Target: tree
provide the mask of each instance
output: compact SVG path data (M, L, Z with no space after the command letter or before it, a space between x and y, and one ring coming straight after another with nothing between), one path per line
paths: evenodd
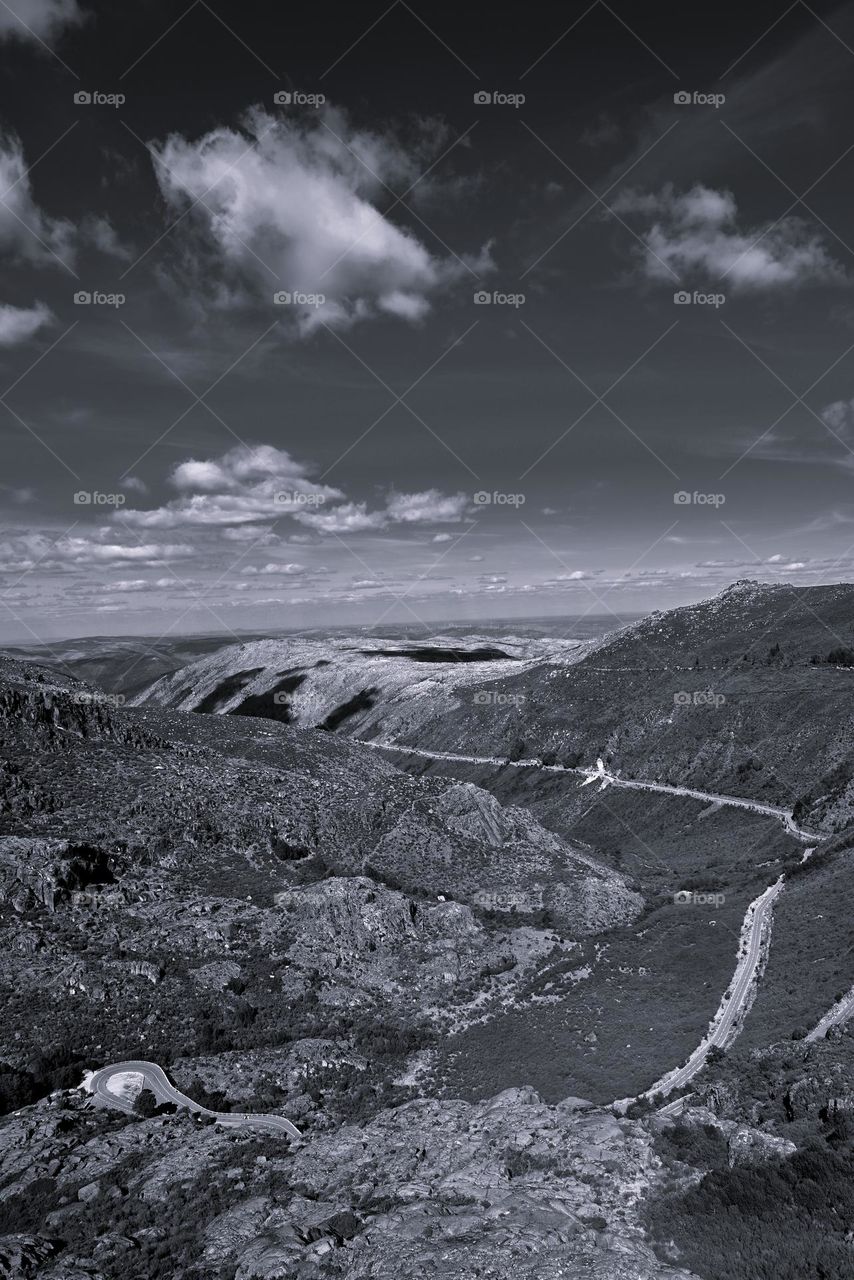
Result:
M133 1109L135 1114L142 1118L150 1118L157 1112L157 1101L153 1092L147 1088L143 1088L135 1100Z

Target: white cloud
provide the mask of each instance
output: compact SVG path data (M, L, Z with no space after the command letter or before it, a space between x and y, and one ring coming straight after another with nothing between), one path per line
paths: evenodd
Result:
M383 314L417 322L429 311L434 295L468 271L459 259L434 257L414 234L396 225L375 206L387 200L386 184L415 179L413 159L395 136L356 130L343 113L332 109L286 118L273 117L257 107L243 117L243 131L218 127L194 142L175 133L151 148L162 193L174 210L196 203L191 216L195 232L187 249L199 286L205 283L217 306L235 306L259 300L271 303L274 290L325 295L323 306L282 307L282 316L292 315L303 333L322 323L340 327ZM491 267L488 245L472 263L475 270Z
M65 535L55 539L44 533L13 535L0 542L0 570L8 572L25 572L38 566L39 570L117 566L135 564L155 566L192 556L195 548L185 544L135 543L129 544L107 541L115 532L111 529L104 529L89 537Z
M854 433L854 399L845 401L841 400L827 405L821 412L821 418L836 434L844 438L851 438Z
M48 306L38 301L33 307L21 308L8 304L0 304L0 347L10 347L26 341L37 333L42 328L54 321L54 317Z
M288 452L269 445L239 445L217 458L189 459L175 466L168 481L180 496L152 509L121 509L114 517L123 524L143 529L217 529L228 539L248 545L266 546L282 541L272 532L269 521L288 516L316 534L345 534L385 530L389 527L454 523L464 519L470 501L464 493L444 494L437 489L408 493L390 492L384 507L371 511L365 501L347 500L343 491L312 481L309 466L294 459ZM310 534L292 535L289 541L315 542ZM264 571L285 571L279 565Z
M646 248L642 250L644 273L653 280L673 282L674 278L698 276L718 284L724 282L730 290L777 289L821 282L843 282L846 278L843 269L829 254L820 239L800 218L790 216L743 230L738 229L736 200L731 192L714 190L699 184L681 195L668 183L657 194L625 190L613 203L614 212L640 220Z
M143 528L168 528L198 526L233 526L271 519L304 510L305 503L321 504L343 498L338 489L311 481L306 467L292 458L288 452L268 445L239 445L217 459L189 460L176 466L170 478L171 485L180 491L181 496L157 508L123 510L120 515L122 521ZM269 529L261 529L258 535L266 540Z
M463 493L445 495L435 488L425 491L405 494L394 492L389 495L385 509L369 512L365 502L351 502L327 511L305 511L297 513L295 517L298 521L322 533L338 533L385 529L391 524L423 524L459 522L463 517L469 504L469 498Z
M277 544L280 540L276 534L272 532L272 526L260 526L256 524L246 524L244 525L227 526L222 529L222 535L224 539L240 543L251 543L259 547Z
M380 511L369 513L365 502L350 502L334 508L328 512L301 512L294 517L302 523L323 533L360 532L383 529L387 523L384 513Z
M88 243L105 255L115 258L120 261L130 261L133 255L129 247L123 244L120 240L118 234L108 218L98 215L87 215L80 225L82 234Z
M387 511L390 521L402 523L435 523L457 522L461 519L470 501L465 494L443 495L435 488L418 493L402 494L393 494L388 501Z
M72 240L74 228L67 220L50 218L39 209L34 200L20 140L12 134L0 135L0 194L4 195L0 208L0 250L37 265L55 264L57 258L72 267L74 259Z
M305 566L297 563L289 563L269 562L262 567L249 566L241 571L246 575L285 575L292 576L303 575L306 571Z
M29 40L41 40L57 36L64 27L78 24L83 18L76 0L5 0L0 9L0 38L14 37Z

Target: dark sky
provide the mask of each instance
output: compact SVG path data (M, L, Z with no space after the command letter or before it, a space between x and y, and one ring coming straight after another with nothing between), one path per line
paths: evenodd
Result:
M182 631L638 611L697 599L740 577L808 583L850 579L854 552L854 111L854 9L851 4L532 4L508 9L443 2L316 5L10 0L0 10L2 72L0 370L0 638L19 640L115 632Z

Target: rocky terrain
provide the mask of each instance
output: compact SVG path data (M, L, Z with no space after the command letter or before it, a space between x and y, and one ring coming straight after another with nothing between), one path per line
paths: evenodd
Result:
M741 581L711 600L648 617L595 641L521 641L490 636L491 656L470 660L489 651L477 636L466 646L437 637L416 646L280 639L227 647L149 685L135 701L233 715L262 715L332 729L337 733L488 756L538 756L575 766L603 757L610 768L635 776L795 805L826 831L843 830L854 817L854 771L849 758L852 727L850 683L854 676L854 588L846 585L800 588Z
M151 683L130 699L137 705L152 703L182 710L241 716L258 716L311 728L324 728L369 737L378 731L395 738L418 732L421 726L477 698L477 691L492 681L534 670L545 662L572 663L589 650L592 642L531 638L439 635L415 642L378 638L315 639L286 637L227 646Z
M809 1273L837 1280L854 1272L848 1185L854 1183L854 1061L845 1021L810 1042L805 1035L851 986L849 769L851 588L788 589L739 584L713 601L645 620L595 644L448 636L425 643L257 639L239 647L205 644L171 675L168 651L150 658L163 673L133 704L56 669L0 658L0 995L7 1034L0 1056L0 1275L66 1280L159 1277L230 1280L427 1276L603 1280L796 1280ZM785 881L765 941L759 982L727 1053L717 1049L671 1107L658 1097L614 1108L690 1055L729 982L746 905L781 875ZM92 1070L138 1058L162 1066L177 1088L214 1113L273 1113L298 1126L298 1139L233 1128L158 1103L130 1073L125 1112L79 1086ZM613 771L789 806L817 833L814 853L774 816L691 798L585 786L583 776L506 765L522 755L574 766L602 754ZM498 759L487 766L384 755L354 740L366 736Z
M689 1280L689 1272L658 1260L644 1241L640 1221L643 1197L660 1182L663 1170L647 1126L594 1111L580 1099L546 1107L531 1089L514 1089L476 1105L423 1099L383 1112L363 1126L348 1125L287 1148L270 1140L229 1136L181 1117L141 1119L88 1110L72 1095L59 1095L5 1121L2 1202L10 1232L0 1240L0 1258L21 1277L109 1277L120 1272L131 1280L166 1275L232 1276L247 1280L287 1277L316 1280L322 1277L475 1276L599 1280Z

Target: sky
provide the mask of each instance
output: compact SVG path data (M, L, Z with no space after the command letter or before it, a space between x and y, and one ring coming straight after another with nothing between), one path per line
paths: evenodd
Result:
M677 4L544 1L506 12L441 0L274 6L255 0L144 0L126 7L95 0L5 0L0 18L0 641L22 643L80 636L362 625L636 613L702 599L741 577L808 585L854 578L854 4Z

